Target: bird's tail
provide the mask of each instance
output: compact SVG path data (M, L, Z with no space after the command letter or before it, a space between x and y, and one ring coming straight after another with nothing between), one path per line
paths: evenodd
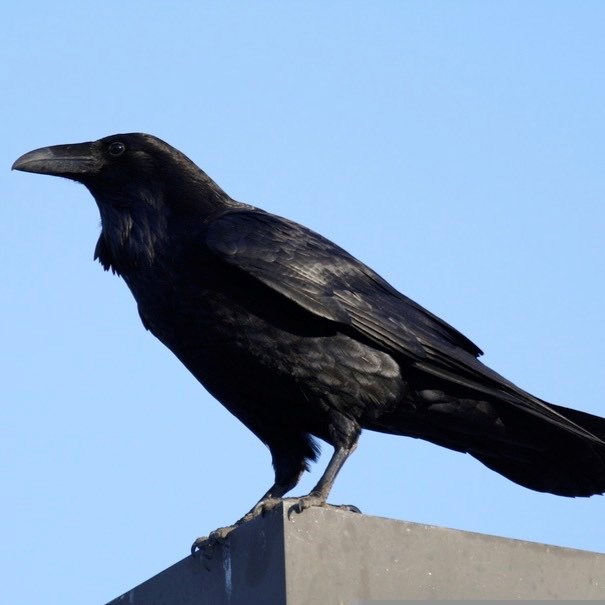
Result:
M491 448L480 451L469 450L470 454L490 468L517 483L534 490L572 497L584 497L605 493L605 443L602 439L605 434L605 419L587 413L557 405L548 404L553 410L594 437L580 435L566 427L564 423L550 424L542 422L538 423L535 419L526 420L527 425L521 443L503 446L496 444ZM532 439L527 439L527 429L534 432Z
M600 439L605 439L605 419L585 412L553 404L548 405L557 412L582 428L594 435Z
M534 407L526 409L500 401L456 400L447 404L447 410L438 405L430 405L411 413L398 413L395 419L392 415L386 424L382 420L375 430L421 438L445 447L470 454L488 467L520 485L538 491L571 497L588 496L605 493L605 419L586 413L556 405L539 402L544 411L543 415Z

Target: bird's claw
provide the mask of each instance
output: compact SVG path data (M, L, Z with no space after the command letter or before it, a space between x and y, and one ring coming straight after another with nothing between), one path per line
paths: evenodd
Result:
M362 514L362 512L359 508L354 505L336 505L335 508L348 512L350 512L358 514Z
M356 513L361 514L361 510L357 507L353 505L334 505L326 503L324 499L311 495L297 499L297 501L289 507L287 514L288 520L292 520L293 514L300 514L305 510L312 507L319 507Z
M223 544L230 533L239 526L259 516L263 517L280 504L286 500L279 498L268 498L261 501L243 517L233 525L217 529L212 532L207 536L197 538L193 543L191 547L191 554L194 555L198 552L202 552L205 558L211 558L214 550L218 546ZM288 520L292 520L294 514L300 514L305 510L312 507L321 507L336 510L341 510L361 514L361 510L357 507L353 505L334 505L326 503L324 498L311 494L298 498L288 507L287 514Z
M280 505L284 501L280 498L271 497L262 500L255 505L252 510L248 513L242 518L241 522L245 522L255 518L259 516L264 517L275 508Z
M235 529L259 516L263 517L283 501L279 498L267 498L258 503L245 515L234 524L230 526L219 528L213 531L207 536L197 538L193 543L191 547L191 553L192 555L201 550L207 558L211 557L215 547L224 543L228 535Z
M191 555L195 555L199 549L200 552L204 549L208 541L208 537L204 536L205 537L198 537L193 543L190 550L191 554Z
M207 536L197 538L193 543L191 547L191 554L195 555L197 551L203 552L206 558L210 558L214 549L219 545L223 545L227 536L237 527L237 523L235 525L219 528L213 531Z

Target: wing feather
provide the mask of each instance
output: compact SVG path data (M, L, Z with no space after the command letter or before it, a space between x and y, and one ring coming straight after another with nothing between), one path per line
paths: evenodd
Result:
M419 370L444 380L514 405L590 439L595 437L539 399L526 392L480 362L477 357L483 353L475 344L451 326L396 290L376 273L332 242L301 225L258 209L228 211L206 225L205 240L207 247L225 262L236 267L257 279L274 291L294 302L312 314L347 326L377 347L390 352Z
M458 348L475 357L483 353L477 346L452 327L397 291L377 274L338 246L314 232L296 223L255 209L225 213L207 226L205 236L208 247L226 262L236 266L258 279L271 288L318 316L350 326L379 346L414 359L427 357L423 340L448 348Z

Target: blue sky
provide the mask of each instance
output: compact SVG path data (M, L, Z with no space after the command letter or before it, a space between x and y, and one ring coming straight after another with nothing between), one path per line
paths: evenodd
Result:
M240 518L273 481L269 455L262 444L203 390L172 355L140 325L135 305L125 285L91 260L100 222L94 202L84 187L63 180L8 171L16 156L39 146L90 140L118 132L145 131L161 137L188 154L232 196L306 224L347 248L410 296L451 323L483 348L487 364L541 398L605 416L604 240L605 6L600 2L372 2L90 3L61 1L13 3L4 7L0 69L2 131L0 193L1 328L4 338L0 447L3 595L6 603L104 603L186 555L193 538ZM353 503L369 514L605 552L604 498L568 499L528 491L491 472L469 457L414 440L367 433L337 480L330 501ZM328 460L326 454L296 491L308 492Z

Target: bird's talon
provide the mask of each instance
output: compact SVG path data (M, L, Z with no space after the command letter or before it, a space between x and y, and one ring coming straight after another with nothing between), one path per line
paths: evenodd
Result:
M208 537L198 537L193 543L191 547L191 554L192 556L196 555L199 550L201 552L208 541Z
M300 505L300 501L291 505L288 510L287 515L288 520L291 521L294 513L299 514L304 510Z

